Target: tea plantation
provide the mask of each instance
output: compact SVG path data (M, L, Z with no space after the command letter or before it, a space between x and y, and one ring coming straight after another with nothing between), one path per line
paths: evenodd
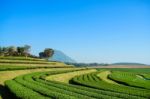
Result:
M43 59L32 58L18 57L0 57L0 83L1 81L0 94L2 99L149 99L150 97L150 69L146 68L142 69L135 68L137 69L107 69L81 68L77 68L73 66L67 65L63 63L59 62L49 62Z

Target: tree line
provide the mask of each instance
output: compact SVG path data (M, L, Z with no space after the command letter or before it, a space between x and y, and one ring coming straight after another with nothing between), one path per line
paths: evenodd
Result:
M19 47L12 46L4 47L0 47L0 56L24 56L28 57L30 55L29 51L30 53L31 46L27 45L23 45L25 46L17 46Z
M29 45L25 45L23 46L16 46L18 47L14 46L2 47L0 45L0 56L19 56L30 57L39 58L43 58L48 59L48 58L53 56L54 52L54 50L50 48L45 48L45 50L44 51L39 53L39 56L33 55L30 53L31 49L31 46Z

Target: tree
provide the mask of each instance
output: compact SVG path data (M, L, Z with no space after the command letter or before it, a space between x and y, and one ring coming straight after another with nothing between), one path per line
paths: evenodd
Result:
M45 57L49 58L50 57L54 54L54 50L50 48L46 48L44 51L45 55Z
M9 56L14 56L14 55L16 52L17 51L16 47L12 46L8 47L8 52Z
M24 54L27 58L30 54L30 52L29 54L31 47L32 46L26 45L24 47Z
M50 48L47 48L43 51L45 52L40 52L39 55L40 58L46 58L47 59L53 56L54 52L54 50Z
M24 54L24 47L17 47L17 50L18 56L23 56Z
M34 56L29 53L31 48L31 46L27 45L22 46L24 47L20 46L16 47L15 46L1 47L0 45L0 56L24 56L28 57L29 55L30 57ZM35 55L34 57L36 57Z
M0 47L0 56L3 56L3 49L4 48Z
M8 56L10 54L8 53L9 47L4 47L2 48L3 54L4 56Z
M40 58L44 58L45 56L44 52L40 52L39 55Z

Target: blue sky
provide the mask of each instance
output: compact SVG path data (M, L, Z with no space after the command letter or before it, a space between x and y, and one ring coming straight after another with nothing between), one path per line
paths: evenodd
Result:
M62 51L79 62L97 62L101 63L128 62L138 62L143 63L150 64L150 4L149 0L0 0L0 46L7 46L11 45L20 46L27 44L32 46L32 53L38 55L38 51L39 52L48 47L60 50Z

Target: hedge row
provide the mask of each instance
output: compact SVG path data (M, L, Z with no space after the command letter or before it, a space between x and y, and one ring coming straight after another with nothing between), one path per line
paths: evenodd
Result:
M35 58L25 57L1 57L0 55L0 59L3 60L22 60L35 61L47 61L44 59Z
M6 87L9 88L10 92L14 94L14 96L15 96L19 99L51 99L49 98L44 96L34 91L33 90L23 86L15 81L13 80L9 80L5 82Z
M127 85L135 87L143 88L148 89L150 89L150 81L145 79L146 78L143 78L140 74L136 73L126 72L114 71L114 73L113 71L111 75L109 75L109 78L117 82Z
M121 86L108 83L103 81L98 77L97 78L97 73L89 73L91 74L87 74L75 77L72 80L72 82L78 84L94 88L102 90L105 90L113 92L120 93L120 97L125 98L131 98L129 99L133 98L136 99L149 98L150 96L150 90L147 90L136 88L125 86Z
M45 77L52 75L71 72L82 70L84 70L85 69L80 69L78 70L66 70L58 71L42 72L38 72L19 76L12 80L10 80L5 83L6 85L10 90L17 98L26 99L34 99L34 97L39 97L36 99L45 99L49 98L56 99L80 99L78 98L85 99L146 99L148 98L150 94L148 91L148 90L139 89L139 90L129 87L125 86L121 86L110 84L107 83L102 81L98 76L97 78L97 72L74 77L71 81L73 83L79 85L75 85L67 84L63 83L54 81L49 81L45 80Z

